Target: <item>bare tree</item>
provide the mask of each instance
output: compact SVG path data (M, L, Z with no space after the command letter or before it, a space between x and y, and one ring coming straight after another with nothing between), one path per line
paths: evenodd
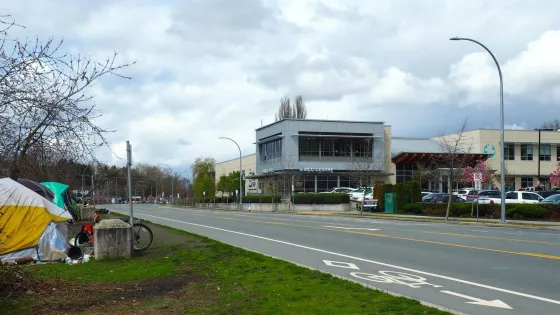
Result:
M0 172L15 179L38 170L41 165L50 164L61 159L80 161L94 159L93 150L100 146L108 146L105 134L110 131L94 124L94 120L102 115L95 108L90 88L96 80L108 74L123 78L130 79L117 73L131 64L117 64L116 53L100 63L85 55L70 55L62 52L63 41L55 41L52 37L42 41L38 38L21 40L10 36L10 30L14 27L20 27L13 22L6 22L7 16L0 17L0 26L5 26L0 31L0 126Z
M464 181L464 168L472 164L473 162L470 154L472 150L472 139L466 137L467 120L465 119L458 130L456 134L441 137L437 140L440 146L442 154L436 155L431 162L432 168L435 171L447 176L449 185L449 198L446 213L446 220L448 220L453 194L452 191L454 184Z
M554 119L554 120L546 122L542 124L541 128L548 128L556 130L560 130L560 119Z
M295 101L293 106L288 96L287 96L282 97L280 101L280 105L278 111L275 115L275 121L279 121L285 119L306 119L307 113L306 106L301 95L296 96Z
M373 157L373 139L367 139L363 142L363 146L356 152L355 148L349 147L348 149L350 153L350 161L347 166L350 182L359 187L372 187L373 183L374 177L379 171L383 169L383 164L379 161L381 157L379 156ZM363 209L365 197L367 190L365 188L361 204L361 209Z

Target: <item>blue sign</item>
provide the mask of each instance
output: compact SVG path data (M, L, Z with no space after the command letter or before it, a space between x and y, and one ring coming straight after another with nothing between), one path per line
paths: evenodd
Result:
M491 159L495 157L496 151L495 146L492 144L486 144L484 148L483 154L489 154L489 158Z

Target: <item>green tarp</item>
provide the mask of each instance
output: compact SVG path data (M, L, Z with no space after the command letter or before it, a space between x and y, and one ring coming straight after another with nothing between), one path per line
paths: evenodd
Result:
M69 186L65 184L54 182L42 182L41 184L45 186L51 190L53 192L54 196L53 203L63 209L65 209L65 202L64 200L66 191L69 189Z

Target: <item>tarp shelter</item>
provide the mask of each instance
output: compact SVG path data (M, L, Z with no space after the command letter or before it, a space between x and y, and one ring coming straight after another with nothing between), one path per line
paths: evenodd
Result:
M31 180L25 179L17 179L17 183L18 182L33 191L37 193L48 200L52 202L54 199L54 195L52 191L50 189L43 185L37 182Z
M0 182L0 260L9 260L29 256L37 260L50 260L60 252L64 252L68 247L66 221L73 218L67 210L61 208L19 183L9 178L2 178Z
M41 182L41 184L49 189L54 194L54 198L52 202L59 207L68 210L73 210L72 204L70 199L70 195L68 192L69 186L65 184L56 182ZM75 221L75 213L70 212Z

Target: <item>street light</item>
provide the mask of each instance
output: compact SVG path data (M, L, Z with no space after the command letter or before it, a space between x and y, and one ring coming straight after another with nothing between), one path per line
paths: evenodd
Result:
M501 170L500 174L501 194L501 223L506 223L505 210L505 178L504 169L505 171L504 150L505 145L504 142L504 116L503 93L503 79L501 69L499 63L494 55L486 46L479 42L475 40L468 38L454 37L449 40L458 41L463 40L473 42L477 44L486 50L490 54L494 61L497 67L499 75L500 85L500 138L502 150L500 157L500 164Z
M171 173L171 198L173 198L174 188L174 183L173 172L172 168L169 165L161 163L157 165L165 166L169 168ZM163 192L163 183L162 185L162 194Z
M538 131L538 177L539 189L540 187L540 176L541 166L540 168L541 161L540 157L541 139L541 131L554 131L554 129L548 128L536 128L533 130Z
M239 211L242 211L242 197L243 193L242 184L242 155L241 150L237 142L230 138L226 137L219 137L219 139L226 139L231 141L234 143L235 143L239 150L240 159L239 162L239 207Z
M81 175L82 177L82 202L85 201L84 196L84 171L90 166L86 166L82 171Z

